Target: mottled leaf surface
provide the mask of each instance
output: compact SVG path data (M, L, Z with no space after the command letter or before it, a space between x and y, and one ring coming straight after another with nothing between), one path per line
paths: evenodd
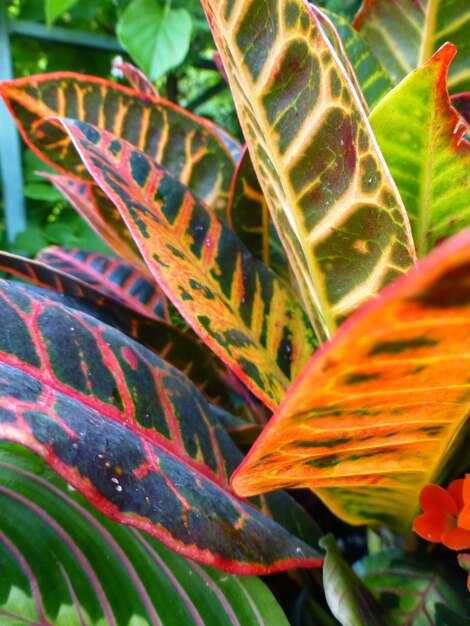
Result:
M344 17L322 8L322 13L333 23L342 42L347 55L355 73L361 90L367 103L369 108L373 109L388 92L392 89L394 85L383 65L373 52L359 32L358 33ZM336 51L338 44L332 36L331 39Z
M345 71L328 41L313 10L305 0L282 2L275 0L202 0L203 4L230 82L240 120L258 178L278 232L288 255L312 323L320 340L330 337L340 322L366 300L374 296L393 278L409 269L413 263L414 253L408 221L396 189L370 131L365 113Z
M385 616L385 609L374 597L366 586L358 577L344 558L335 542L333 535L327 535L321 539L320 544L326 551L325 561L323 568L323 582L326 600L332 613L343 626L390 626Z
M397 1L383 0L364 0L361 8L353 23L386 68L395 85L413 70L422 65L445 43L449 41L457 47L458 54L449 74L449 88L452 93L470 90L470 39L468 35L470 23L470 6L467 1L453 0L401 0Z
M320 554L232 493L226 481L241 456L204 398L184 376L155 355L121 333L88 316L30 292L26 288L2 281L0 294L0 438L21 444L39 454L62 478L87 497L91 504L112 519L148 532L182 555L231 573L255 574L272 572L291 567L320 565Z
M418 509L418 496L423 486L434 481L465 425L470 408L470 233L469 229L443 244L423 261L418 268L392 285L374 302L361 309L336 335L330 343L314 355L288 392L282 404L233 478L232 484L239 494L247 495L282 487L311 487L338 516L352 524L375 523L387 524L404 532L410 532L412 520Z
M0 447L0 569L0 621L4 626L16 624L51 624L58 626L201 626L220 624L235 626L288 625L285 616L266 586L257 578L231 576L190 562L166 548L152 537L113 522L93 509L88 502L45 466L42 460L22 448L3 443Z
M263 261L263 263L281 276L287 279L289 275L287 259L283 248L273 224L265 198L261 189L246 146L235 171L231 187L227 211L227 216L229 224L239 238L246 246L254 256Z
M80 249L55 246L51 246L42 250L37 256L37 260L76 278L117 299L126 304L130 308L147 317L169 320L166 298L152 279L148 277L148 270L145 275L128 263L105 254L95 253Z
M373 111L370 118L373 130L408 211L418 255L423 256L440 240L458 232L470 224L470 144L464 136L469 127L456 112L449 99L446 84L448 69L456 52L454 45L446 44L427 63L404 79Z
M439 623L436 619L436 609L438 604L459 611L463 609L463 599L466 593L463 571L460 581L450 568L436 559L417 558L400 550L391 550L367 556L354 564L354 569L373 594L387 607L388 626L434 626Z
M232 157L219 137L198 117L163 99L144 95L130 89L99 78L65 72L18 79L0 84L0 92L17 123L22 136L32 150L46 162L65 174L88 180L89 176L77 155L66 133L57 121L43 119L58 116L83 120L110 131L135 145L169 170L185 184L189 186L198 197L214 208L224 208L234 167Z
M148 157L129 144L87 124L70 120L64 122L91 174L118 207L144 258L157 281L188 323L227 365L238 375L251 391L271 408L277 406L289 385L313 351L314 338L307 319L294 294L283 281L250 254L225 223L221 221L186 188Z

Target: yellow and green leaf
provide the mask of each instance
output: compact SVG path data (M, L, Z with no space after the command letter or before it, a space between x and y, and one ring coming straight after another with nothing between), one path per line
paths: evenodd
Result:
M86 170L77 155L67 135L57 121L45 119L51 117L70 117L89 122L110 131L135 145L160 163L185 184L202 200L214 208L224 209L234 168L233 158L222 140L204 120L163 99L143 94L100 78L65 72L18 79L0 84L0 94L14 117L25 141L38 156L64 174L81 179L90 180Z
M203 0L203 4L225 67L254 166L278 232L289 257L310 318L320 340L330 337L340 322L366 300L376 295L388 282L411 267L415 257L408 220L397 191L371 133L365 113L344 69L326 38L318 19L306 0L275 1L271 0Z
M408 211L418 256L423 256L440 240L458 232L470 224L470 144L464 136L469 129L468 125L458 114L452 105L447 92L446 79L449 68L456 51L453 45L446 43L428 62L405 78L372 112L370 119L375 135Z
M385 523L404 532L410 532L412 520L419 508L418 497L423 486L435 480L451 453L470 412L470 233L469 229L441 245L414 270L384 291L377 300L364 307L342 327L330 343L314 355L287 394L282 404L233 478L232 485L241 496L284 487L308 487L313 489L338 516L352 524Z
M465 0L397 0L392 2L388 0L364 0L361 8L352 25L357 29L386 68L392 80L396 84L413 70L422 65L443 45L449 41L457 47L458 53L449 75L449 88L452 93L470 90L470 4Z
M97 183L116 205L135 240L150 270L162 289L194 330L239 377L251 391L272 409L278 405L291 381L295 378L314 349L315 341L307 318L295 295L281 279L251 255L226 224L220 220L184 186L150 158L125 141L83 122L68 120L63 122L84 162Z

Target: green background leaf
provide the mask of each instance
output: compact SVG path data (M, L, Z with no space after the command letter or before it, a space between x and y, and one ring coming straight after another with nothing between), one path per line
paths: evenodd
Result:
M45 5L46 17L46 21L49 26L53 24L55 20L59 18L63 13L76 4L77 4L78 0L46 0Z
M184 59L189 49L192 29L192 22L190 14L184 9L171 9L158 3L154 0L134 0L125 11L117 25L117 35L122 46L127 50L134 60L150 79L154 80L165 74L169 70L178 66Z
M91 507L80 494L70 488L35 455L18 446L2 443L0 449L0 579L0 621L2 625L45 622L40 620L41 611L48 623L61 626L216 626L223 624L238 626L287 626L288 622L268 588L257 578L231 576L190 562L172 552L150 536L110 521Z

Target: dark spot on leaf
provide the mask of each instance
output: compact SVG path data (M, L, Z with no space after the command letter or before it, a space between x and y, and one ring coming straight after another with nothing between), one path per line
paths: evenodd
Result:
M359 384L363 382L380 378L380 374L376 373L370 373L372 374L364 373L356 373L352 374L349 374L344 377L342 383L348 385L352 385Z
M376 343L371 349L368 354L368 356L374 356L383 354L388 355L400 354L410 349L426 347L432 347L438 345L439 341L435 340L424 335L423 336L400 340L393 340Z

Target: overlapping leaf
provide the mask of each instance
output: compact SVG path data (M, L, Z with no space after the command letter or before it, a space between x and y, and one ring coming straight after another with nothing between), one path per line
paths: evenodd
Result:
M305 315L288 286L250 254L227 226L175 179L148 157L129 144L87 124L68 120L65 124L91 174L118 207L144 258L159 284L190 325L214 351L243 381L251 391L271 408L277 406L289 384L295 377L314 349L314 338Z
M318 553L251 506L236 498L227 486L227 479L240 454L197 389L180 373L143 347L95 319L30 292L26 286L20 287L2 280L0 296L0 438L24 445L39 454L63 478L110 518L146 531L180 554L226 571L248 574L276 571L290 567L320 565L321 559Z
M384 67L365 41L359 32L354 29L346 19L339 15L322 8L322 13L333 23L342 42L348 58L356 75L361 90L367 103L369 108L373 109L388 92L392 89L394 85ZM331 40L336 50L340 45L333 34Z
M64 298L58 297L58 301L91 315L120 330L157 354L184 373L209 400L222 404L229 410L234 410L229 377L229 373L221 361L191 332L185 332L157 317L149 318L148 314L143 317L137 306L129 309L129 299L120 298L116 290L111 294L101 290L99 285L83 282L80 276L64 273L58 266L64 267L64 255L59 255L60 261L52 254L46 253L56 248L48 248L41 257L46 260L52 256L52 261L56 261L56 267L14 255L0 252L0 269L42 288L54 290L47 295L51 298L64 294L74 300L64 302ZM244 412L249 418L251 413Z
M58 122L44 119L53 116L78 118L108 130L132 143L155 159L193 190L197 196L214 208L224 208L234 167L233 160L224 144L205 122L164 99L144 95L127 88L99 78L64 72L4 82L0 85L0 92L16 121L25 141L42 159L65 174L89 180L86 170L77 155L67 135Z
M418 255L423 256L440 240L458 232L470 223L470 143L463 137L468 127L450 103L446 85L447 72L456 51L453 45L447 43L428 62L405 79L374 109L370 118L373 130L408 211Z
M462 2L453 0L402 0L391 2L387 0L364 0L360 11L353 22L354 26L366 40L371 48L386 68L391 78L395 84L412 71L423 64L445 43L449 41L457 47L458 53L449 76L449 86L451 93L470 90L470 39L467 34L470 23L470 6L467 1Z
M278 2L270 0L202 0L226 70L252 160L279 234L287 251L312 322L320 339L329 337L340 321L367 299L373 296L394 277L409 269L413 262L414 252L407 218L395 188L369 129L365 114L336 55L327 41L313 11L305 0Z
M120 63L113 63L113 68L121 72L134 90L142 94L152 96L159 97L159 93L154 85L141 70L130 63L126 62Z
M104 254L94 253L80 249L51 246L40 251L37 257L38 261L46 264L51 268L57 269L86 283L126 304L131 309L149 318L169 319L166 298L152 279L148 277L148 269L144 276L131 265L123 261Z
M265 585L258 579L250 577L236 577L191 563L167 549L152 537L114 523L93 509L85 499L71 490L36 456L10 444L1 444L0 449L0 564L0 620L1 624L52 624L56 626L100 626L202 626L212 624L224 624L235 626L288 625L283 612Z
M470 233L469 229L449 240L423 261L418 270L412 271L389 288L373 303L365 307L340 330L330 344L315 354L289 391L284 401L233 478L232 484L239 494L247 495L286 486L311 487L338 516L353 524L383 522L408 533L418 508L418 496L422 487L435 479L465 425L470 408Z
M127 260L140 270L144 274L149 274L148 269L139 252L119 213L113 204L97 185L91 182L79 181L69 176L62 175L46 174L41 172L40 175L48 180L64 195L67 200L98 235L119 257Z
M470 124L470 91L465 93L457 94L451 97L452 106L454 106L467 123Z
M231 187L227 211L227 216L229 224L239 238L247 247L253 255L262 260L264 264L284 278L288 278L288 266L286 257L278 236L274 228L264 196L256 176L247 148L245 147L235 172Z

